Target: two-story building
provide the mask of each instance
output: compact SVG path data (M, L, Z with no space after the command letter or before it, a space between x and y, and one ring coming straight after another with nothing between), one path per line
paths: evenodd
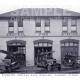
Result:
M35 64L35 59L37 55L38 50L42 51L43 48L44 50L45 51L55 51L52 56L60 62L64 61L63 60L63 58L66 53L67 52L73 54L71 55L75 55L80 56L80 13L75 12L62 9L56 8L42 8L44 9L38 8L23 8L25 9L21 9L5 13L0 15L0 49L7 50L10 52L19 52L25 54L25 60L26 66L34 66Z

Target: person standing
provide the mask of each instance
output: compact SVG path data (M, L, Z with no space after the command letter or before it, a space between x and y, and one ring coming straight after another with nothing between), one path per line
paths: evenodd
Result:
M37 55L37 61L40 61L40 50L38 50Z
M42 49L41 56L41 60L45 59L44 58L44 49Z
M45 59L47 59L48 55L45 55ZM48 52L46 49L46 54Z

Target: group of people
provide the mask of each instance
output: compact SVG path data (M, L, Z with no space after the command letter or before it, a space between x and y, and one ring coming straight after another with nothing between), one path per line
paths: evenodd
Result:
M66 51L66 54L64 56L64 60L66 63L70 63L74 61L75 59L75 54L70 53L72 52L67 53Z
M40 55L45 53L44 49L42 49L41 53L39 49L38 50L37 55ZM47 49L46 52L48 52Z
M44 49L42 49L41 53L40 50L38 50L37 55L37 60L40 61L46 59L52 55L50 54L48 54L48 50L44 51Z

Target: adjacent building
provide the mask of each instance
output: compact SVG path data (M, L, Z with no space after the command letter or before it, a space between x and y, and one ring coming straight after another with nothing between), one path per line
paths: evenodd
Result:
M25 60L26 66L35 66L35 59L37 55L38 50L42 51L43 48L44 50L45 51L54 51L56 52L51 55L61 63L63 62L63 58L66 53L71 53L73 55L80 56L80 13L75 12L62 9L56 8L24 8L22 9L21 9L5 13L0 15L0 49L6 50L10 52L19 52L25 54Z

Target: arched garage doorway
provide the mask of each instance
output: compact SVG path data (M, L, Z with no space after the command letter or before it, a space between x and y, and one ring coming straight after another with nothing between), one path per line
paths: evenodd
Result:
M24 65L26 64L26 58L25 58L26 52L26 41L20 40L11 40L6 42L7 44L7 51L11 53L23 54L25 59L25 60Z
M36 60L37 56L38 49L41 53L43 48L44 51L45 53L47 49L48 53L50 51L52 51L52 47L53 41L44 39L42 39L34 41L34 62ZM36 63L35 64L36 66Z
M59 43L61 43L61 61L63 64L64 56L66 53L71 53L73 55L78 56L78 52L79 42L78 40L70 39L67 39L63 40Z

